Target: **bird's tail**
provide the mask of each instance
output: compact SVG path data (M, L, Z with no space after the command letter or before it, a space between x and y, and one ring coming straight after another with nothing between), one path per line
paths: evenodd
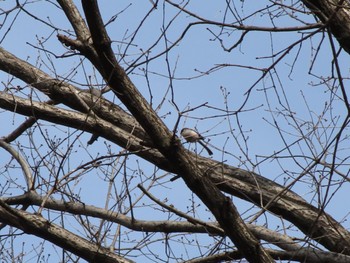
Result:
M200 141L198 141L208 153L209 155L213 155L213 153L204 142Z

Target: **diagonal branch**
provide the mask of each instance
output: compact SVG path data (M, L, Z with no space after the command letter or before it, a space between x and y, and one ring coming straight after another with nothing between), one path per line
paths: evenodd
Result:
M175 138L156 113L136 88L118 63L111 48L111 42L104 26L100 12L96 1L82 1L83 7L96 51L99 56L102 67L100 72L116 95L128 109L152 140L154 144L183 178L188 187L197 195L210 210L216 218L227 235L235 244L248 260L252 262L273 262L272 258L266 253L260 243L251 233L244 223L230 198L226 197L222 192L205 177L197 167L195 161L184 149L177 139Z
M149 135L159 150L178 171L178 173L182 174L186 183L192 191L196 193L208 207L217 219L222 227L230 238L249 260L257 262L271 262L270 258L264 251L257 240L253 237L242 221L232 202L227 198L214 186L206 178L201 176L194 162L177 141L174 141L171 133L132 83L124 71L117 62L110 46L110 41L103 24L96 1L83 1L83 6L92 36L95 48L101 60L104 69L101 73L109 84L111 88Z
M189 222L182 221L178 222L169 220L163 221L151 221L136 219L117 212L112 211L90 205L76 202L66 202L52 198L43 203L44 198L35 192L31 191L19 196L5 198L1 199L9 205L13 205L24 204L34 206L43 206L48 209L52 209L58 211L64 211L73 214L90 216L114 222L134 231L141 231L167 233L179 233L183 232L194 233L200 233L221 236L225 236L225 234L221 228L216 223L204 222L195 218L191 218L187 214L185 218ZM280 234L263 227L250 224L247 225L257 238L265 240L283 249L291 251L295 251L301 248L292 238L286 235Z
M350 5L349 1L343 0L304 0L302 1L324 24L328 25L331 32L338 41L341 47L348 53L350 53Z
M177 233L181 232L196 233L200 233L213 235L224 236L223 231L214 223L207 222L203 224L199 220L197 225L196 219L192 217L191 222L180 222L167 220L165 221L151 221L135 219L122 214L93 206L81 203L66 202L50 198L44 205L45 208L52 209L57 211L68 212L72 214L90 216L114 222L134 231L141 231L167 233ZM324 252L317 250L308 248L304 248L299 245L290 237L276 232L263 227L250 224L247 225L251 232L257 237L283 249L284 251L269 250L269 252L275 259L296 260L303 262L307 259L307 262L349 262L349 256L330 252ZM39 206L43 204L43 197L32 191L20 196L14 197L3 198L2 201L9 205L13 205L22 204ZM226 260L233 259L233 254L228 253L226 254L218 254L214 256L195 260L192 262L206 262L205 259L209 259ZM242 257L240 252L238 259Z
M0 221L7 224L22 230L27 233L30 233L49 241L63 248L68 250L90 262L104 262L109 263L124 262L122 263L133 262L111 252L107 249L84 239L54 224L40 216L31 214L27 212L14 209L9 206L0 199Z
M64 109L48 104L25 99L2 92L0 92L0 107L23 115L32 117L54 123L93 133L97 133L109 140L110 140L132 151L145 151L149 149L143 146L143 140L135 136L113 124L98 117L92 114L86 114ZM134 123L132 122L128 124L130 128Z

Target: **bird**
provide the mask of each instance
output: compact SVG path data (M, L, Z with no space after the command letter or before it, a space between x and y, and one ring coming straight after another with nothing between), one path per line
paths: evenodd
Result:
M208 152L209 155L213 155L213 153L203 141L204 139L205 138L196 131L196 130L189 128L183 128L180 133L183 138L188 142L197 142L202 145L204 149Z

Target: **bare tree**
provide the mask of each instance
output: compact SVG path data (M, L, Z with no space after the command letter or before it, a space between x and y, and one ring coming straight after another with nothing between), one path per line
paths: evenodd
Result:
M345 194L349 187L349 132L350 108L347 95L350 43L350 5L348 1L260 1L254 4L243 1L225 1L221 3L201 3L193 1L129 1L123 2L83 0L80 5L70 0L9 2L2 7L0 66L3 89L0 94L2 132L1 145L0 213L2 261L76 262L81 259L90 262L213 262L246 260L252 262L296 261L301 262L350 262L349 208ZM186 144L178 132L185 126L199 129L214 153L213 158L204 157L201 145Z

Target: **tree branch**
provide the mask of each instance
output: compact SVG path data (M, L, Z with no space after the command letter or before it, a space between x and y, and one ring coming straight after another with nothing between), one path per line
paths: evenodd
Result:
M66 202L50 198L45 202L44 207L50 209L67 212L72 214L90 216L114 222L135 231L145 232L176 233L186 232L191 233L200 233L214 235L225 236L222 230L219 230L217 224L207 222L204 224L195 224L192 222L179 222L167 220L165 221L153 221L140 220L128 217L120 213L115 212L81 203ZM264 240L285 250L286 251L267 250L273 258L283 260L297 260L303 262L307 259L307 262L348 262L350 257L342 254L327 252L323 252L318 250L303 248L297 244L289 236L280 234L260 226L246 224L258 239ZM0 199L0 201L10 205L24 204L41 206L44 198L33 192L28 192L21 196ZM205 260L214 260L214 258L222 260L235 259L237 253L237 259L243 258L241 254L237 252L220 254L210 257L189 261L192 262L208 262Z
M147 102L138 91L124 71L118 63L110 46L111 42L108 36L99 11L97 1L82 1L83 7L90 30L96 52L98 53L103 68L100 72L116 95L124 104L146 132L152 140L157 149L161 152L174 167L178 167L177 172L183 176L185 182L188 186L204 203L212 212L228 236L249 261L254 262L271 262L273 261L245 225L238 212L230 199L220 192L220 190L207 179L200 174L201 171L197 169L194 161L187 153Z
M331 32L335 37L338 41L340 45L346 52L350 54L350 4L348 1L340 0L305 0L301 1L325 24L328 25Z
M27 185L28 191L32 190L33 186L33 179L32 175L31 170L27 162L19 153L19 152L14 149L11 145L0 139L0 147L1 147L11 154L12 157L17 160L17 161L20 165L26 181Z
M33 234L61 247L68 250L90 262L99 262L114 263L119 262L123 263L132 262L111 252L107 249L84 239L48 221L41 216L30 214L24 211L16 210L10 207L1 200L0 201L0 220L5 223L22 230L27 233Z

